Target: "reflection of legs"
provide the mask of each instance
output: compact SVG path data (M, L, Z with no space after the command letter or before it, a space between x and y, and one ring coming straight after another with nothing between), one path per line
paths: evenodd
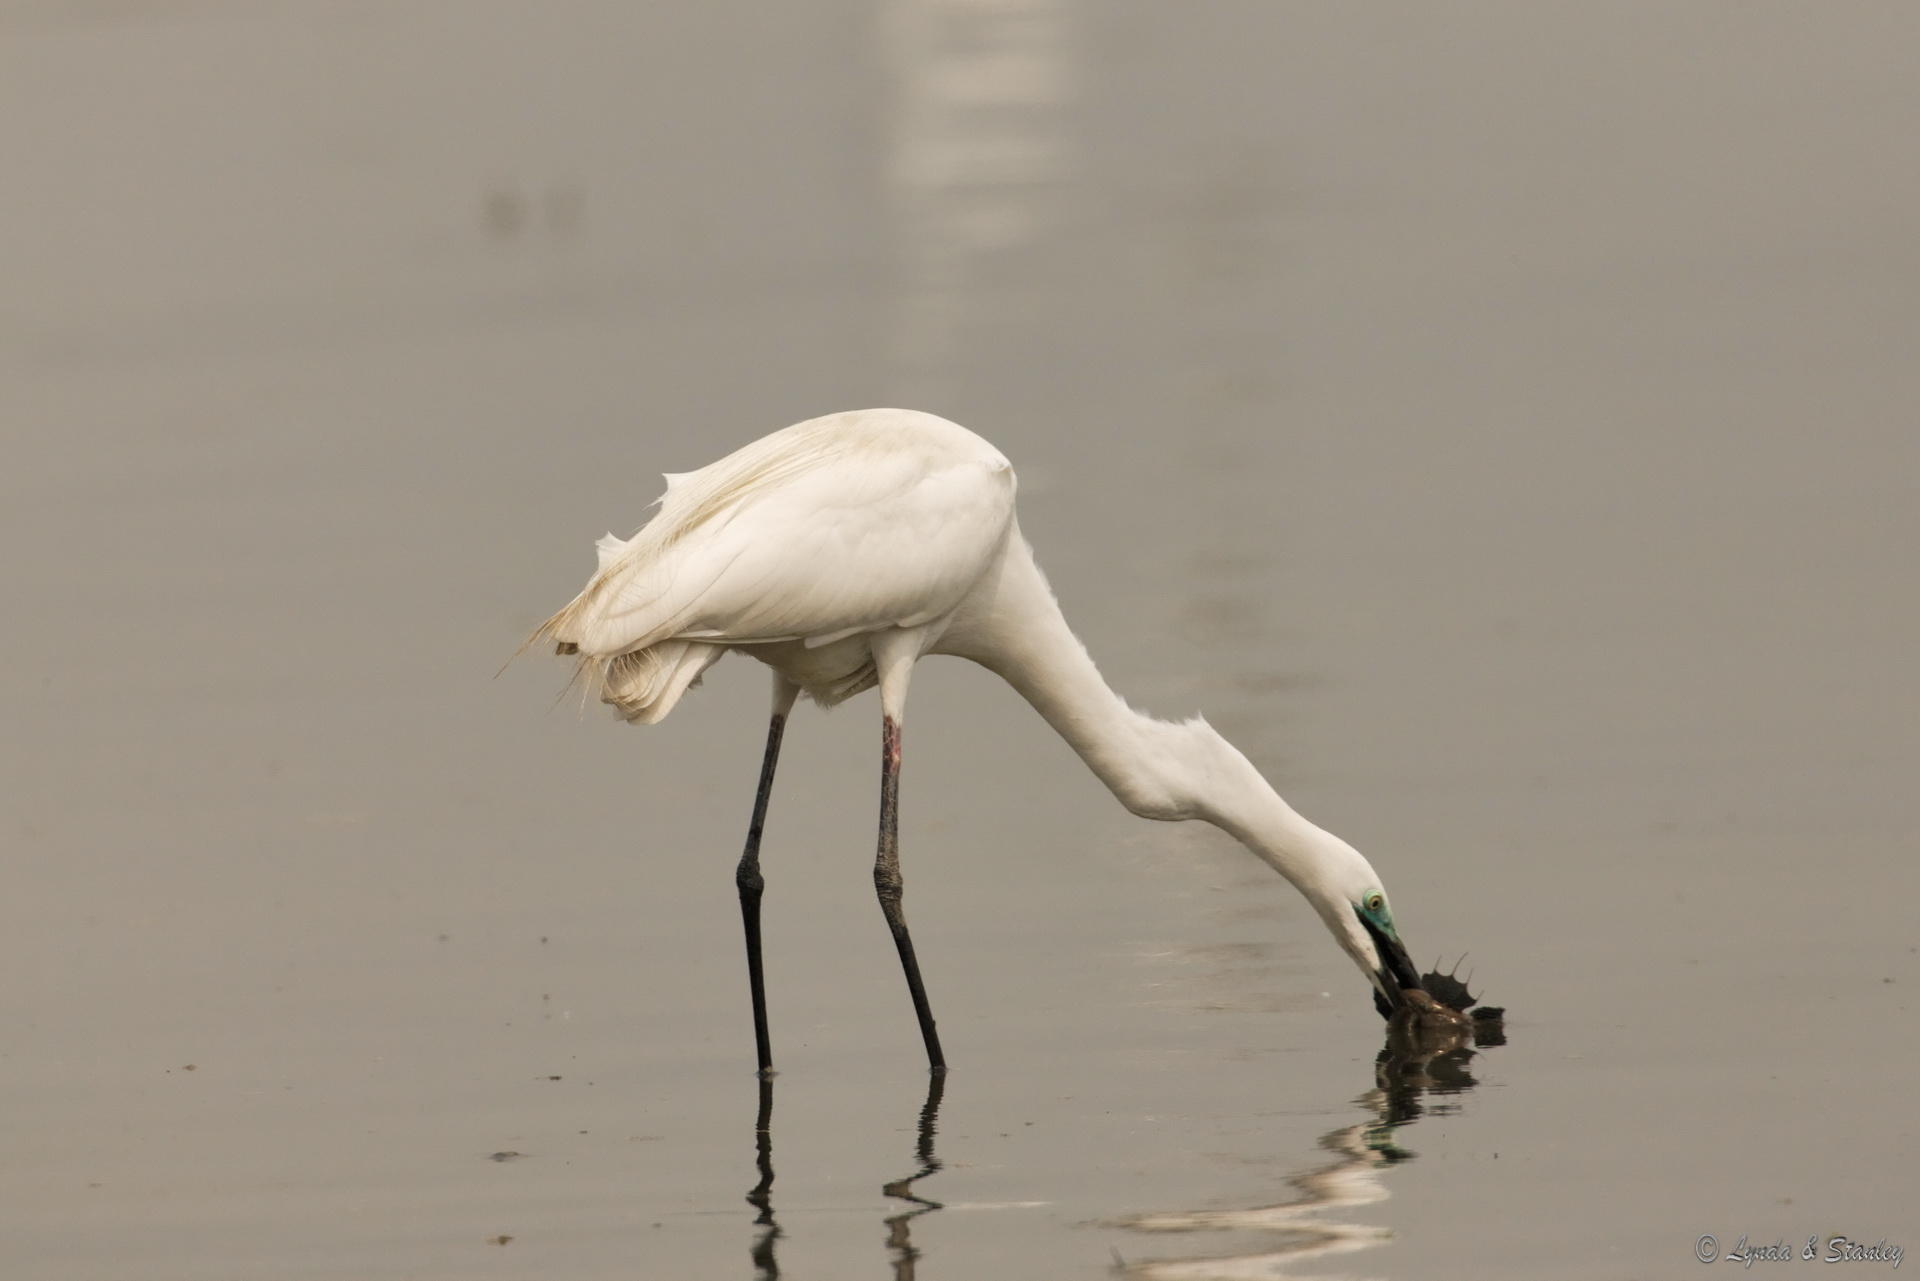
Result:
M884 1195L912 1200L929 1208L941 1208L939 1204L911 1195L911 1185L916 1180L941 1170L941 1164L934 1153L934 1141L937 1129L937 1118L944 1091L945 1073L934 1073L931 1077L926 1099L920 1112L915 1153L920 1168L905 1178L885 1184L883 1190Z
M780 1276L773 1245L782 1233L774 1219L770 1191L774 1178L771 1160L771 1139L770 1132L773 1092L772 1081L770 1075L761 1075L759 1082L759 1094L756 1124L756 1146L759 1181L745 1199L759 1210L755 1225L766 1229L756 1239L749 1252L758 1277L769 1281Z
M919 1119L916 1155L919 1166L911 1175L883 1185L884 1195L912 1203L913 1207L883 1220L888 1228L887 1245L895 1253L894 1268L895 1278L912 1278L920 1251L911 1244L910 1225L912 1220L924 1214L943 1208L943 1204L913 1193L914 1181L938 1172L942 1166L934 1152L934 1140L945 1081L944 1072L933 1072L930 1076L928 1091Z
M774 705L746 845L736 873L745 937L759 1072L764 1076L772 1072L764 983L760 922L760 907L764 884L759 863L759 848L786 720L799 689L776 674L774 678Z
M930 1081L927 1095L920 1114L917 1135L916 1155L922 1164L923 1174L930 1174L940 1169L940 1164L934 1155L934 1140L937 1130L938 1113L943 1099L944 1089L944 1074L935 1074Z

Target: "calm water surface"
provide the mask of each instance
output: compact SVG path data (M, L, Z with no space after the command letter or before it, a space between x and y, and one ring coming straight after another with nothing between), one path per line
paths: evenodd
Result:
M1014 1277L1667 1277L1696 1271L1695 1242L1850 1237L1915 1246L1914 1188L1916 621L1920 171L1908 164L1920 19L1903 5L1099 5L1051 0L649 8L611 3L13 3L0 4L1 572L13 613L0 680L8 891L0 900L1 1272L24 1281L299 1278ZM908 901L954 1071L934 1097L871 885L873 702L795 719L765 851L776 1082L756 1083L731 875L761 744L764 674L733 659L656 731L578 715L549 659L496 669L675 472L802 416L877 403L928 407L977 428L1017 462L1024 524L1104 671L1140 707L1210 716L1305 812L1370 853L1420 958L1466 951L1510 1038L1471 1057L1386 1065L1362 983L1296 894L1217 832L1130 819L1011 692L964 663L929 663L916 679L904 799Z

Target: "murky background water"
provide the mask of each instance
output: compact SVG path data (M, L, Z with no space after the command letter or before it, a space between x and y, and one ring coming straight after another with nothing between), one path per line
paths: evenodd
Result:
M1910 162L1920 21L1908 5L892 3L812 6L15 0L0 6L0 572L12 615L0 678L6 860L0 983L0 1268L9 1278L1103 1277L1118 1259L1171 1276L1652 1277L1690 1272L1697 1238L1914 1240L1915 701L1920 172ZM965 663L927 663L916 680L903 835L912 919L954 1069L928 1134L922 1053L870 885L875 704L795 720L766 850L776 1084L768 1153L756 1153L757 1095L732 875L761 743L764 675L735 659L655 731L575 715L551 659L495 669L588 571L592 537L636 525L659 480L802 416L884 402L931 408L980 430L1021 468L1023 522L1104 671L1141 707L1210 715L1304 811L1372 855L1420 958L1463 950L1509 1018L1509 1044L1376 1090L1380 1030L1359 980L1298 896L1218 832L1130 819L1012 693Z

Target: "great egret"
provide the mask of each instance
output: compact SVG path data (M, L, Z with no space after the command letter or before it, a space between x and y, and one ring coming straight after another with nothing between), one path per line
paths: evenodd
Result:
M1017 524L1014 469L998 449L955 423L915 410L875 409L828 415L778 430L699 470L669 476L655 516L627 541L609 534L598 542L599 566L583 591L535 632L578 660L604 700L631 722L658 723L706 669L731 648L747 653L773 670L773 709L745 849L737 870L760 1071L772 1072L761 949L759 847L785 723L800 692L826 707L878 685L882 712L882 775L875 885L909 988L932 1070L946 1065L903 912L897 826L901 736L912 666L930 652L971 659L999 675L1030 702L1131 812L1155 820L1204 819L1234 836L1298 888L1375 989L1375 1006L1390 1014L1421 981L1402 944L1380 878L1355 848L1298 815L1238 751L1200 718L1170 723L1136 712L1108 687L1065 619Z

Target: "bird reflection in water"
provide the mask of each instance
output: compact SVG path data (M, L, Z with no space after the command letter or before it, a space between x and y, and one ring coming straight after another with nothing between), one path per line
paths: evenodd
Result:
M753 1223L759 1230L750 1251L756 1278L771 1281L780 1275L775 1252L775 1244L782 1234L773 1212L771 1190L774 1179L771 1150L771 1129L773 1094L773 1083L771 1077L761 1076L758 1082L758 1106L755 1127L756 1158L759 1180L745 1198L759 1212Z
M915 1193L912 1185L943 1168L933 1149L939 1111L943 1097L945 1073L930 1073L927 1095L919 1114L914 1155L916 1168L906 1176L883 1184L882 1191L886 1196L906 1203L906 1208L883 1219L894 1281L913 1281L920 1252L911 1242L911 1223L918 1217L943 1208L943 1204ZM775 1218L771 1192L774 1179L771 1137L773 1082L768 1076L759 1079L758 1105L755 1124L756 1160L759 1180L744 1198L759 1212L753 1222L757 1230L750 1251L756 1281L772 1281L780 1276L775 1246L784 1233Z
M942 1208L942 1203L914 1194L912 1187L915 1181L938 1172L942 1167L933 1150L938 1111L943 1095L945 1074L936 1072L930 1075L928 1094L920 1113L915 1152L917 1167L910 1175L883 1185L885 1195L908 1203L909 1208L886 1218L888 1248L892 1252L895 1281L914 1281L915 1265L921 1252L911 1244L910 1225L914 1219Z
M1118 1225L1142 1232L1232 1231L1265 1233L1279 1238L1268 1247L1245 1255L1184 1257L1122 1263L1124 1276L1169 1281L1228 1275L1279 1278L1289 1275L1287 1265L1368 1248L1392 1235L1386 1228L1321 1220L1325 1212L1385 1201L1390 1194L1381 1177L1386 1169L1417 1155L1399 1144L1399 1132L1430 1111L1443 1115L1458 1110L1458 1103L1433 1101L1468 1092L1476 1083L1470 1067L1478 1049L1505 1043L1499 1025L1483 1025L1471 1030L1393 1027L1375 1062L1374 1086L1355 1101L1373 1115L1371 1120L1329 1131L1317 1144L1336 1159L1288 1179L1299 1195L1282 1202L1243 1209L1142 1214L1117 1221Z

